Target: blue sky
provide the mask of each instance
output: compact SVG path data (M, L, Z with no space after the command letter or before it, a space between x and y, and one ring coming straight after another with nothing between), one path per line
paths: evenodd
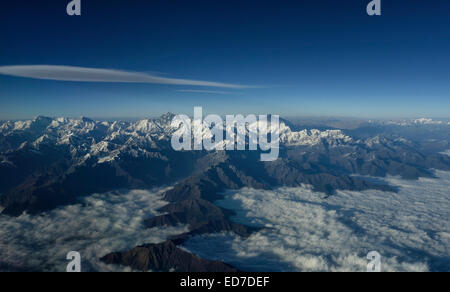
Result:
M343 116L376 118L431 117L450 117L450 3L446 1L406 1L382 0L383 17L368 17L365 12L369 0L243 1L154 0L150 1L128 0L82 0L82 17L68 17L65 12L67 1L7 1L0 10L0 66L43 65L114 69L172 79L197 80L249 86L242 88L230 88L181 84L79 82L46 80L0 75L0 119L30 118L37 115L106 118L154 116L165 112L192 113L194 106L203 106L206 113L272 113L287 116Z

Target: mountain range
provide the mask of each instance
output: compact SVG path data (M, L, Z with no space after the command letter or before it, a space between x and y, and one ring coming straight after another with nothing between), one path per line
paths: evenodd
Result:
M175 115L168 113L159 118L142 120L134 122L118 121L97 121L86 118L75 119L38 117L32 120L0 122L0 213L9 216L19 216L24 212L35 215L66 205L77 203L82 197L118 189L145 189L169 185L174 186L164 194L164 199L170 203L160 210L164 214L144 221L147 228L187 224L190 231L169 238L165 243L141 246L129 251L119 251L106 255L102 259L105 263L129 266L137 270L220 271L233 271L233 267L222 263L203 260L178 248L187 239L195 235L229 231L243 237L251 235L257 228L235 223L230 219L234 213L215 204L223 192L248 187L256 189L270 189L280 186L294 187L308 185L325 197L333 195L337 189L359 191L371 189L396 192L396 188L385 183L380 178L388 176L399 176L405 179L414 179L433 176L433 169L450 171L450 158L440 152L450 148L450 125L446 122L435 122L425 119L387 123L370 121L351 128L321 127L314 128L282 119L280 127L280 158L272 162L260 162L260 152L244 151L173 151L170 141L173 133L177 130L170 125Z

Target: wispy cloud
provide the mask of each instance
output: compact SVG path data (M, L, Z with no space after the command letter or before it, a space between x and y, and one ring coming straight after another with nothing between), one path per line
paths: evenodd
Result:
M235 92L220 91L206 90L177 90L177 92L186 93L194 93L211 94L220 94L222 95L235 94Z
M236 89L250 88L250 86L217 82L164 77L145 73L108 69L89 68L83 67L44 65L24 65L22 66L0 66L0 74L18 77L49 80L65 81L88 82L128 83L150 83L157 84L180 85L214 87Z

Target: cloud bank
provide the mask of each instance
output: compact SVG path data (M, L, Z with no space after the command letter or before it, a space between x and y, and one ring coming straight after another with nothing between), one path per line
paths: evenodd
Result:
M421 179L417 181L407 181L395 178L387 179L389 183L400 188L400 193L391 193L371 190L362 192L339 191L337 195L325 199L322 194L313 192L310 188L280 188L274 191L246 189L227 193L219 205L236 211L237 215L234 220L241 223L262 226L267 228L245 239L226 233L194 237L185 244L185 248L204 258L224 261L246 271L366 271L368 262L366 258L367 253L374 250L382 254L382 271L450 271L450 178L450 172L437 172L439 179Z
M146 243L159 243L165 241L167 237L188 231L187 227L181 226L177 228L171 227L146 229L143 225L143 220L159 214L156 210L168 203L162 201L163 189L151 192L140 190L130 191L126 193L112 192L104 194L96 194L85 199L79 204L69 206L52 211L41 216L23 215L17 218L0 215L0 271L46 271L65 272L67 263L66 254L70 251L77 251L82 254L82 271L128 271L129 268L103 264L97 259L111 252L127 250Z
M237 211L235 221L242 223L266 228L245 239L226 233L198 236L186 242L184 248L203 258L224 261L246 271L366 271L367 261L365 257L369 251L376 250L382 255L382 271L450 271L450 179L450 172L437 172L438 179L421 179L417 181L407 181L396 178L386 179L391 184L400 188L399 194L371 190L362 192L339 191L337 195L324 199L324 195L313 191L309 187L295 188L279 188L274 191L246 189L226 193L218 205ZM167 237L189 231L187 226L144 229L143 220L159 214L157 210L166 204L162 199L162 194L167 188L150 192L139 190L96 194L82 200L80 204L68 206L37 216L24 215L14 218L0 215L0 271L64 271L67 264L65 257L70 250L80 251L82 258L83 271L130 271L127 267L105 265L97 260L109 252L127 250L145 243L158 243L164 241Z
M0 66L0 74L11 76L38 79L62 81L89 82L125 83L150 83L154 84L183 85L213 87L236 89L250 88L250 86L241 85L216 82L193 80L163 77L144 73L117 70L67 66L39 65L25 65L23 66Z

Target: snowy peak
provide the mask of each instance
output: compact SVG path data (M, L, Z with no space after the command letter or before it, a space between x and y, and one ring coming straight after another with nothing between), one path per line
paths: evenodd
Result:
M135 157L170 147L171 138L176 129L170 125L175 115L171 113L166 113L159 118L153 119L145 119L134 122L120 121L97 121L83 117L78 119L37 117L32 120L0 123L0 151L16 150L25 142L38 151L44 145L52 147L69 147L73 157L79 159L87 155L91 157L101 159L105 162L112 161L121 154L133 155ZM292 126L281 120L279 130L280 145L286 147L310 147L321 146L332 147L363 146L371 148L376 147L390 147L395 144L412 145L409 140L398 138L387 138L383 135L379 135L368 138L359 138L353 137L340 130L329 130L307 129L296 131L292 130ZM193 133L192 137L198 134L207 139L211 139L213 135L210 129L205 124L200 133ZM257 130L259 121L254 124L248 124L244 130L246 139L250 137L249 132ZM427 119L419 119L416 123L427 124L434 123ZM222 125L225 132L234 133L234 129L230 129L227 125ZM192 131L200 130L193 122ZM245 144L251 142L246 140Z
M321 131L316 129L308 130L304 130L296 132L291 131L291 128L287 126L282 122L280 125L280 142L288 146L312 146L327 143L328 145L335 146L351 143L354 142L352 138L346 135L340 130L331 130Z
M382 125L393 126L400 126L404 127L413 126L425 126L429 125L440 126L450 126L450 121L441 120L437 120L429 118L419 118L415 119L401 120L379 121L369 121L370 124Z
M421 119L416 119L412 121L412 123L422 125L450 125L450 122L441 121L437 121L429 118L419 118Z

